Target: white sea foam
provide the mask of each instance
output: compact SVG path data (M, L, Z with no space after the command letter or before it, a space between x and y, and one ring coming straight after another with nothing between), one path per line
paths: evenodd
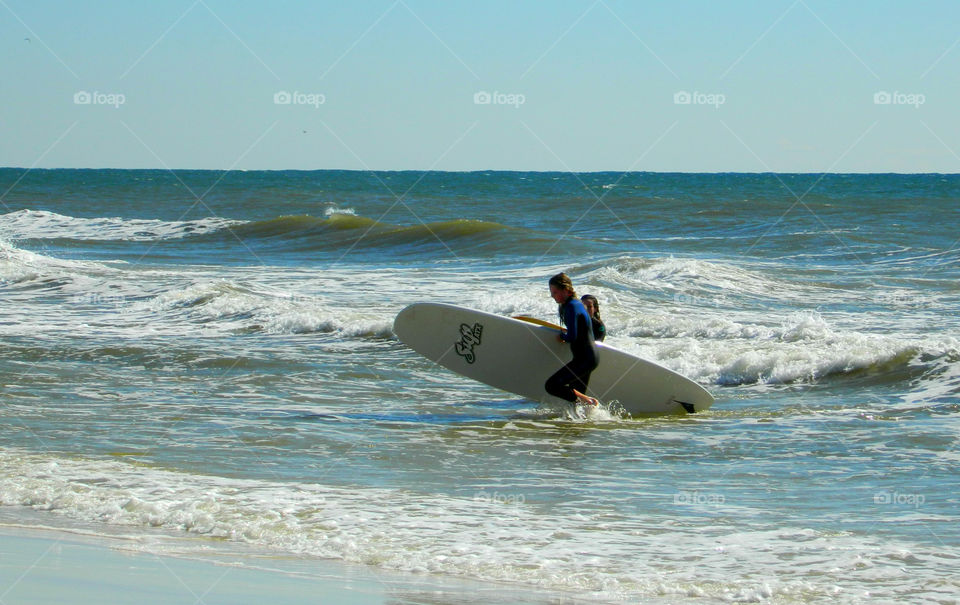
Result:
M601 288L615 292L631 291L667 294L675 306L683 308L723 308L748 302L777 300L778 304L803 302L815 300L836 302L862 300L862 292L834 287L830 288L814 283L803 283L784 275L782 268L775 268L770 264L755 263L751 265L687 258L664 257L657 258L620 257L597 264L584 266L582 279Z
M444 574L578 591L596 598L693 597L738 601L774 598L855 597L843 587L863 586L863 572L890 578L880 585L889 595L912 585L909 577L889 575L904 564L895 554L906 550L916 554L910 565L934 568L959 554L947 546L933 550L913 545L875 542L854 535L785 529L728 532L720 528L706 532L655 518L627 519L598 510L579 513L541 511L521 494L482 489L472 497L458 498L391 489L333 487L315 483L296 484L221 478L173 472L112 460L90 460L0 450L0 503L54 513L76 521L109 524L116 527L150 527L251 544L280 553L327 558L397 570ZM824 557L835 561L856 560L855 575L825 579L821 570ZM183 542L173 547L183 554L194 548L209 552L217 542ZM765 578L753 578L754 569L764 569Z
M335 206L328 206L324 211L324 216L329 217L335 215L357 216L356 211L352 208L342 208Z
M759 314L727 304L719 306L703 295L689 295L674 306L647 301L642 292L634 294L621 284L615 287L610 285L586 286L580 291L593 293L599 298L608 330L608 344L661 364L705 384L778 384L799 381L815 381L830 375L847 374L888 364L904 365L921 356L938 358L958 350L960 342L949 334L917 334L905 337L902 324L868 331L861 328L864 323L881 321L876 317L838 314L827 315L813 310ZM503 315L529 315L557 323L556 305L544 295L545 288L530 285L519 290L491 291L474 305L482 310ZM642 270L652 272L641 279L675 279L679 274L697 280L716 269L712 262L663 260ZM786 296L801 299L804 289L784 283L763 295L781 296L790 289ZM742 270L736 269L725 279L712 278L716 287L725 282L740 283L731 276L740 274ZM594 278L609 274L605 268L586 273ZM750 287L751 295L773 285ZM735 296L743 292L738 285ZM678 288L691 288L677 283Z
M900 334L871 333L834 327L828 319L815 312L799 312L786 317L778 324L743 323L721 318L702 319L673 315L647 316L622 333L613 330L609 343L644 357L650 358L704 383L729 384L782 383L807 380L814 381L835 374L846 374L890 364L903 366L921 356L938 358L957 350L960 341L949 335L918 335L910 338Z
M62 285L67 284L78 284L73 289L78 290L88 286L93 281L120 274L118 269L105 263L68 259L62 259L20 248L0 237L0 283L16 284L34 282Z
M182 334L187 325L203 334L265 333L270 334L324 333L349 338L391 338L393 319L401 306L378 299L383 288L395 288L390 277L377 271L359 272L348 269L290 276L284 270L242 269L212 272L199 267L171 272L160 270L136 270L94 262L58 259L0 242L0 279L7 283L45 284L64 295L64 307L32 312L29 317L19 319L41 332L62 330L65 313L94 326L98 333L130 334ZM816 381L830 375L847 374L888 364L905 365L918 356L938 358L960 349L960 343L948 334L906 336L902 333L867 332L834 323L836 318L812 311L762 316L707 306L694 313L687 307L658 306L625 289L599 285L590 289L601 299L609 331L608 344L664 365L706 385ZM524 274L506 277L524 285L518 288L480 288L463 291L463 275L439 273L407 278L411 301L426 288L433 296L502 315L526 314L556 322L556 304L545 295L546 289ZM657 275L711 272L704 264L666 261L654 270ZM299 285L296 291L283 286L292 278ZM12 322L2 331L23 330ZM350 291L355 302L345 302L344 293ZM97 313L84 319L82 313L91 309ZM336 298L324 293L339 292Z
M133 305L133 311L148 311L162 317L188 316L212 329L256 331L277 334L291 334L321 332L332 332L347 336L364 336L389 337L392 333L392 318L371 311L333 304L327 297L320 295L296 295L289 292L239 284L226 279L192 284L185 288L168 291L153 298Z
M85 218L66 216L47 211L22 210L0 215L0 236L14 240L63 238L81 240L112 240L145 241L164 239L174 239L217 231L246 222L215 217L182 221L167 221L152 219L132 219L115 217Z
M87 329L95 329L100 336L109 333L119 336L182 334L186 325L193 324L203 335L252 332L275 334L328 333L349 337L388 337L392 336L393 307L372 309L369 304L349 305L331 302L329 297L317 294L305 294L262 282L242 269L236 270L235 279L217 278L203 267L176 270L131 268L122 263L110 264L59 258L23 249L0 239L0 285L19 286L27 300L32 300L38 290L60 298L60 306L23 309L23 315L8 307L5 311L11 321L0 328L4 333L52 333L66 330L76 335ZM323 290L323 283L349 280L348 274L323 274L316 289ZM282 273L277 281L284 282ZM69 317L72 324L63 323Z

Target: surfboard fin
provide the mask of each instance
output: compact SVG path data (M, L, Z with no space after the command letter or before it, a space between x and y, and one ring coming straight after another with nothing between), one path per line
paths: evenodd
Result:
M696 410L693 404L685 402L679 401L677 401L683 408L687 413L692 413L690 414L696 413Z

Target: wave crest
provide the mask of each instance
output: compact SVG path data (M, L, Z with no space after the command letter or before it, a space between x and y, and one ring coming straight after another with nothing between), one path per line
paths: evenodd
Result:
M408 225L393 224L358 215L354 210L328 207L322 216L304 215L285 215L267 219L248 221L214 217L183 221L165 221L157 219L85 218L66 216L46 211L22 210L0 216L0 236L13 240L35 240L165 242L211 242L231 245L240 243L252 249L268 248L297 251L394 248L400 253L439 249L453 251L516 249L516 245L525 238L537 239L536 233L493 222L469 219L458 219Z
M185 288L166 292L151 299L135 303L130 311L148 312L166 317L178 318L205 325L209 329L238 333L292 334L331 333L347 337L386 338L392 336L392 322L378 314L333 304L322 296L310 296L292 295L286 292L255 288L224 280L193 284Z

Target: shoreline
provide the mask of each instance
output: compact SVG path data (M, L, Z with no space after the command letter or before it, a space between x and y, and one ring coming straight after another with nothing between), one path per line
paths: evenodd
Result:
M9 605L58 602L125 603L140 605L176 603L269 603L277 605L299 603L382 604L431 603L572 603L578 601L575 597L517 587L496 586L486 582L395 572L334 561L290 557L279 554L241 552L241 547L221 550L212 545L208 550L188 554L160 553L152 551L150 542L131 537L115 537L79 530L23 525L0 521L0 601Z

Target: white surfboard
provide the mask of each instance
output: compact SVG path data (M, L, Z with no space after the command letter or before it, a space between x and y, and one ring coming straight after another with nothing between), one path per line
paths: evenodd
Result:
M395 319L394 332L402 342L425 357L459 374L535 401L551 404L568 403L545 392L544 384L553 373L572 359L569 345L557 341L557 329L548 325L506 317L448 304L434 303L417 303L404 308ZM667 368L598 342L599 365L590 378L587 394L605 403L616 402L630 415L645 416L703 411L712 405L714 399L702 386Z

